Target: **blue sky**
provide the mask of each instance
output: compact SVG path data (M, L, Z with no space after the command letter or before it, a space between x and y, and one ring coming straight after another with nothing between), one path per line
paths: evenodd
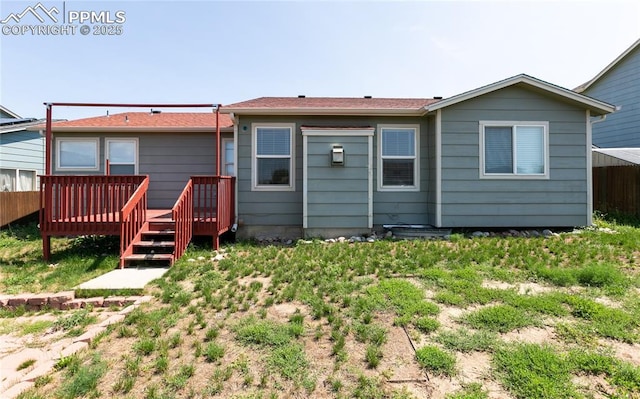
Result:
M293 1L289 2L147 1L65 1L65 11L125 11L126 19L120 36L0 34L0 103L24 117L45 117L43 102L166 103L231 103L263 96L306 96L448 97L522 72L570 89L590 79L640 37L640 2L590 1L482 2L441 1L391 2ZM56 108L53 117L69 119L105 113L104 109ZM37 1L1 1L0 20L36 5ZM46 8L63 8L63 1L41 1ZM26 16L20 24L40 24L33 16Z

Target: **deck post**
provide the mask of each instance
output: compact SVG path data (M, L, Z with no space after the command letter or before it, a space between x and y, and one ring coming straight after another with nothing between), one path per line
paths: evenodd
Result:
M45 174L50 176L51 172L51 162L52 140L52 111L53 103L45 103L46 107L46 118L45 149Z

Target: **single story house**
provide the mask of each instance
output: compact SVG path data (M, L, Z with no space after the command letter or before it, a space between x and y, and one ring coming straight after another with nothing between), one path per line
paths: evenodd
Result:
M105 224L102 233L134 236L123 240L121 266L147 228L146 210L171 208L172 216L162 221L175 227L177 241L189 240L201 221L216 219L217 229L207 231L207 235L233 229L241 238L266 234L291 237L319 237L368 233L385 225L423 224L438 227L532 227L581 226L591 224L592 208L591 162L592 120L615 111L615 106L526 75L519 75L445 99L359 98L264 97L215 108L219 124L212 123L214 114L156 112L119 114L52 124L48 132L52 174L43 178L45 255L49 236L84 232L99 220L97 214L119 213ZM110 199L100 199L98 207L90 201L115 193L121 198L114 210L103 205ZM209 185L201 187L197 175L212 175ZM203 197L215 200L203 212ZM124 227L136 218L139 227Z
M426 224L438 227L541 227L590 225L592 221L591 162L591 139L592 119L614 111L614 106L526 75L518 75L489 85L445 99L321 98L261 98L224 106L221 111L233 117L237 152L237 212L241 236L251 236L267 231L277 231L281 234L319 236L368 232L375 227L388 224Z

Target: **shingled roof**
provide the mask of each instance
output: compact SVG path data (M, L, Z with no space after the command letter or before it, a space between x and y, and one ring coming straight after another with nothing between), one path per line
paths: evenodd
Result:
M54 123L51 128L55 131L112 131L117 130L180 131L195 131L212 130L216 128L216 118L215 113L188 113L166 112L157 113L145 112L126 112L110 115L106 115ZM227 115L219 114L220 129L229 129L233 127L233 120Z
M409 114L421 115L425 113L425 107L436 102L441 99L415 98L400 98L342 97L300 97L262 97L246 101L223 106L221 112L226 113L277 114L323 114L342 115Z

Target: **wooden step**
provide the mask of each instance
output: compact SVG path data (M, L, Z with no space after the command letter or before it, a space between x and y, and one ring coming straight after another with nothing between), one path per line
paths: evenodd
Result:
M171 247L175 246L175 242L173 241L148 241L144 240L146 241L140 241L134 244L134 246L144 247L148 248L165 247Z
M172 266L174 261L174 254L156 254L135 254L127 256L124 259L126 266Z
M150 231L143 232L142 235L147 237L168 236L174 236L175 234L175 230L148 230Z

